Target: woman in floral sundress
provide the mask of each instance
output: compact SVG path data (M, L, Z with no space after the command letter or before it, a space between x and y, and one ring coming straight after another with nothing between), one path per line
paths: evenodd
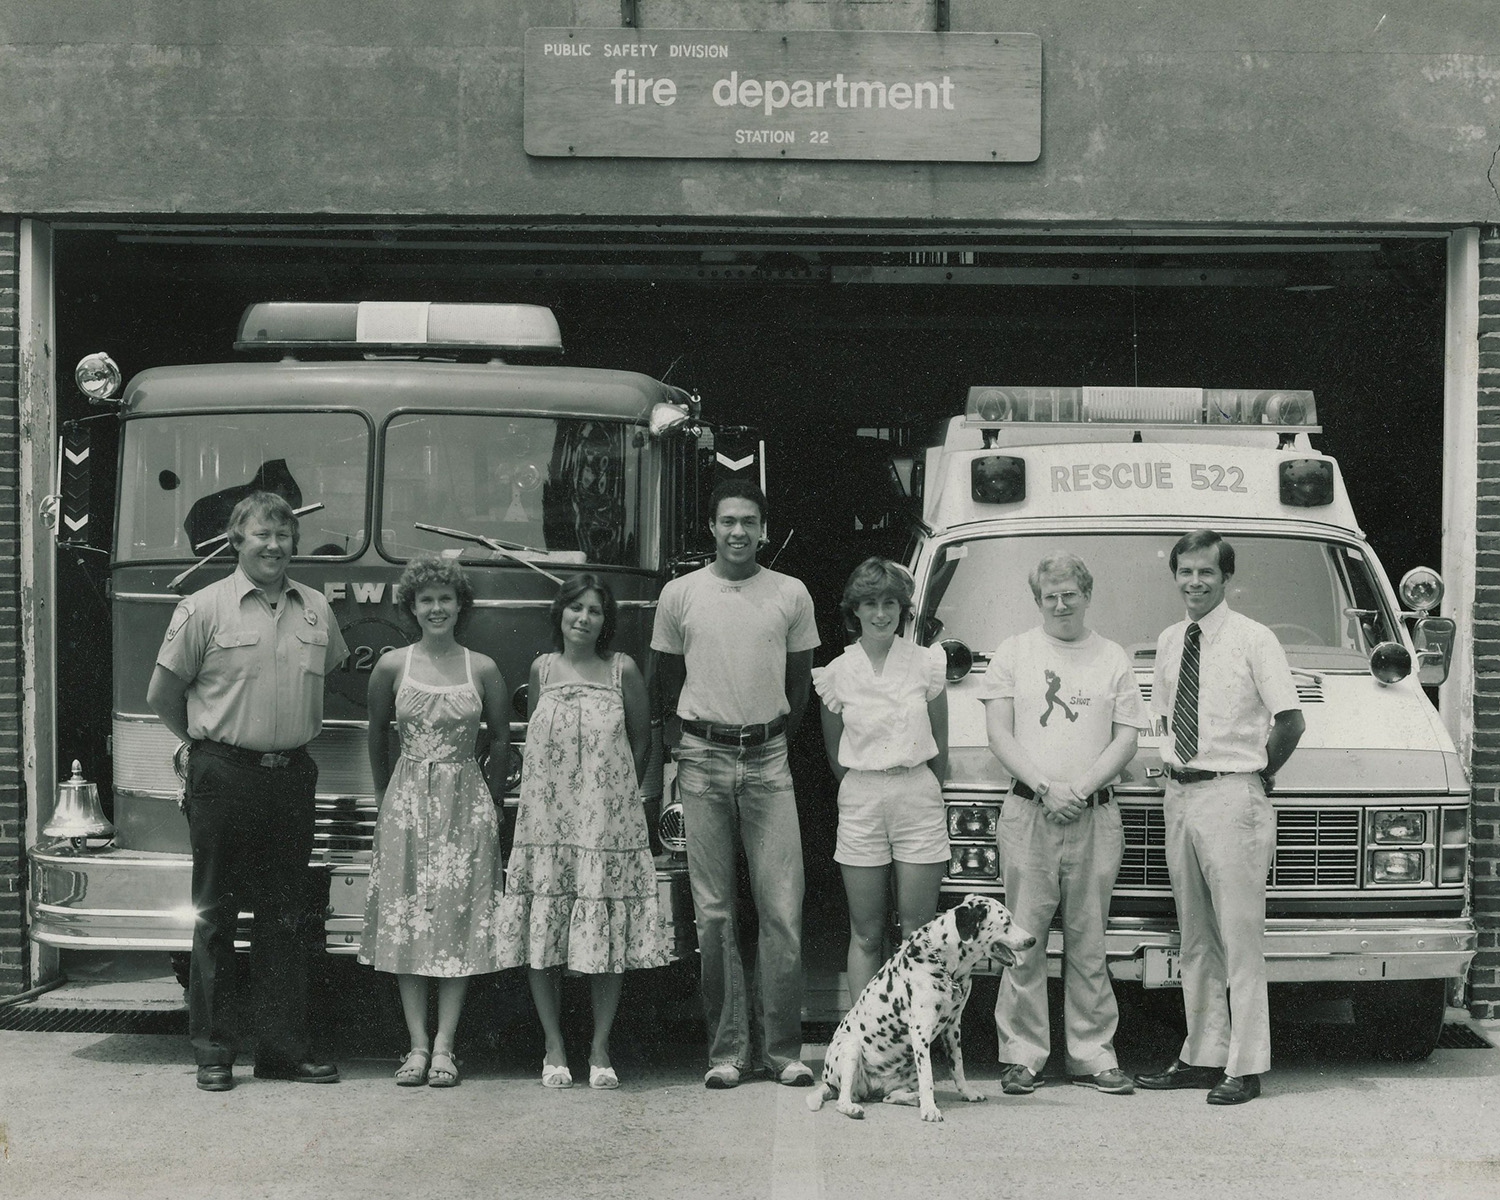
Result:
M627 655L608 653L616 622L616 604L606 582L587 572L565 581L551 608L555 653L541 655L532 665L528 690L530 713L517 822L500 922L501 966L527 964L532 994L546 1039L541 1083L551 1088L572 1086L560 1024L560 976L563 968L590 975L594 1025L589 1061L591 1088L618 1087L608 1045L625 970L664 965L667 955L658 907L654 867L639 790L649 748L649 711L645 684L635 663Z
M360 961L396 975L411 1047L395 1076L399 1086L452 1087L460 1081L453 1046L470 976L498 970L494 941L503 881L496 808L492 796L503 795L509 751L509 717L506 685L494 661L456 642L454 627L473 601L473 591L461 567L452 561L426 555L413 560L396 583L396 602L413 615L422 635L418 644L386 652L373 670L368 692L369 754L379 807ZM488 784L475 759L482 714L492 734ZM428 1041L429 979L438 979L438 1021L435 1039ZM401 752L393 770L390 764L391 716L395 713Z

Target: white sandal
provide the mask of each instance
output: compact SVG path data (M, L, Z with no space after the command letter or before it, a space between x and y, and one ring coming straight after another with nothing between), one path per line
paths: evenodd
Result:
M431 1054L428 1049L415 1047L409 1050L395 1073L395 1081L398 1087L416 1087L424 1085L427 1081L430 1066Z

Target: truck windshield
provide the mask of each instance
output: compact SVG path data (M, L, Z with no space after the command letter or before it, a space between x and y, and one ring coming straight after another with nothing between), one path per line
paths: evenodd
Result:
M1184 608L1167 565L1176 535L1049 534L1032 536L994 537L951 543L941 549L930 577L922 612L924 641L955 637L980 654L989 654L1003 639L1038 624L1039 615L1028 584L1029 571L1049 552L1060 549L1080 556L1095 579L1086 623L1142 660L1153 655L1158 632L1183 617ZM1350 546L1307 539L1238 535L1231 538L1238 561L1225 593L1230 607L1272 628L1294 662L1310 668L1365 670L1368 653L1378 642L1395 639L1391 619L1364 554Z
M295 508L319 502L325 507L301 518L299 555L345 557L359 552L364 541L370 433L368 421L356 413L226 412L203 415L167 415L133 418L125 425L117 560L196 559L212 549L204 543L222 533L235 503L253 491L268 490L284 496Z
M391 558L406 558L418 551L456 551L463 544L413 527L416 521L489 537L507 545L531 547L540 561L627 566L643 565L640 450L634 446L633 425L588 419L523 417L502 414L404 413L392 418L385 428L381 547ZM462 546L464 559L502 562L505 558L484 547Z

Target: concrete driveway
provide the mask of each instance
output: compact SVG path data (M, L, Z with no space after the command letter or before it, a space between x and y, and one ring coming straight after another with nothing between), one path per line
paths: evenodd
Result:
M987 1103L968 1106L940 1082L944 1124L924 1125L912 1109L873 1105L863 1123L805 1108L807 1093L760 1081L718 1094L701 1087L702 1055L690 1028L625 1019L614 1054L624 1084L619 1092L545 1091L539 1086L540 1042L523 1026L492 1047L471 1036L463 1085L455 1090L397 1089L390 1080L398 1048L378 1021L348 1032L340 1048L344 1082L324 1087L252 1080L244 1068L232 1093L199 1093L186 1039L165 1035L0 1032L0 1198L23 1200L81 1197L532 1197L849 1197L930 1195L988 1197L1244 1197L1331 1200L1389 1195L1470 1198L1500 1194L1500 1050L1440 1049L1426 1062L1396 1065L1362 1058L1317 1035L1283 1038L1262 1099L1238 1108L1209 1108L1200 1091L1111 1097L1056 1080L1027 1098L1000 1096L992 1062L970 1063L970 1077L991 1085ZM1129 1070L1156 1066L1176 1048L1169 1030L1122 1030L1121 1063ZM1500 1042L1500 1027L1481 1031Z

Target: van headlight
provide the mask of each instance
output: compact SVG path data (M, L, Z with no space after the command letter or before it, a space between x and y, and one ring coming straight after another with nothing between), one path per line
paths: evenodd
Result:
M1425 872L1425 853L1420 850L1374 850L1369 853L1369 878L1372 883L1411 884L1424 882Z
M950 855L949 876L958 879L999 879L997 847L989 846L965 846L953 848Z
M1427 842L1427 812L1412 810L1377 810L1372 813L1371 842L1378 845L1397 844L1423 844Z

